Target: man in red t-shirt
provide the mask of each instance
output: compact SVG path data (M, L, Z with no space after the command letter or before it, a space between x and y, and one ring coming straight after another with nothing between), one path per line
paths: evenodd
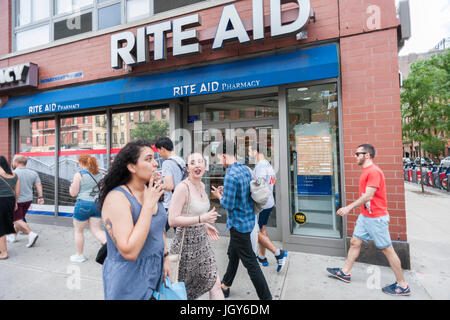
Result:
M345 282L350 282L351 277L350 272L353 265L359 255L362 242L365 241L373 240L376 247L382 251L386 257L396 277L397 281L393 284L382 288L383 292L393 295L410 295L411 291L404 278L401 267L401 262L392 246L389 230L389 214L387 208L387 200L384 174L380 168L373 163L373 159L375 155L375 150L373 146L369 144L362 144L357 149L355 155L358 165L363 166L363 171L360 177L359 184L359 198L347 206L340 208L337 212L338 215L345 216L355 208L360 207L361 213L357 219L346 261L342 268L327 268L327 271L334 277Z

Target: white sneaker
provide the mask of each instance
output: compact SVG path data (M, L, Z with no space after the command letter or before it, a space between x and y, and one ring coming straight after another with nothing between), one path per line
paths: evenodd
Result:
M87 260L85 256L82 253L81 255L75 254L70 257L70 259L72 262L76 262L81 263L86 261Z
M17 242L16 234L8 234L6 237L7 242L12 243Z
M38 236L39 235L34 232L30 232L28 236L28 244L25 246L28 248L32 247L35 243L38 237Z

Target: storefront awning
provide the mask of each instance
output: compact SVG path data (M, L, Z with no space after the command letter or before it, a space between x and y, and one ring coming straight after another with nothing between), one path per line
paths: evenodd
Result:
M17 117L89 109L100 107L152 101L175 98L274 86L279 85L338 77L339 72L338 59L338 51L336 43L322 46L269 56L241 60L234 62L218 64L165 73L107 81L92 84L47 91L31 95L14 97L10 98L4 106L0 108L0 118Z

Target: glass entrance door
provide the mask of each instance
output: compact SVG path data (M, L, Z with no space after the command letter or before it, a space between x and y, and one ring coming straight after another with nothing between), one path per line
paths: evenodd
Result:
M226 170L219 162L215 154L215 147L222 141L226 139L233 139L237 145L237 161L253 169L256 164L256 159L249 157L249 145L253 148L258 144L260 151L271 164L278 177L279 161L279 144L278 121L274 120L256 120L251 122L231 122L208 124L196 124L193 134L194 140L193 150L202 152L207 162L207 166L203 181L205 185L207 193L210 196L211 206L214 206L221 216L217 220L219 231L224 232L226 228L227 212L221 207L218 200L211 198L211 186L222 186ZM278 231L277 226L282 224L277 222L277 211L275 206L268 222L268 231L270 236L275 239L281 239L281 231ZM274 190L276 203L278 203L278 186L276 183Z

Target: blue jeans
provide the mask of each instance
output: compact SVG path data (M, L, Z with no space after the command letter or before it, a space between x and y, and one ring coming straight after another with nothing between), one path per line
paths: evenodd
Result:
M366 242L370 240L374 240L375 246L379 249L383 249L392 246L389 230L389 215L381 216L383 217L371 218L367 217L362 214L358 216L354 230L353 236L362 240Z
M92 217L97 218L101 218L101 212L97 207L96 203L92 201L87 201L78 199L76 202L74 210L73 218L77 220L82 222L87 220Z

